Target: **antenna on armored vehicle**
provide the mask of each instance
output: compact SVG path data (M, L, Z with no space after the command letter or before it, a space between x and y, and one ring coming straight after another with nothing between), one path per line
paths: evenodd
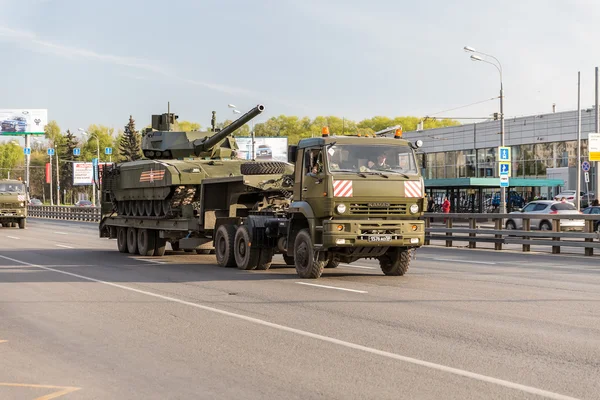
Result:
M216 111L212 111L212 117L211 121L212 131L215 132L216 126Z
M168 106L167 119L167 131L170 131L170 102L168 102Z

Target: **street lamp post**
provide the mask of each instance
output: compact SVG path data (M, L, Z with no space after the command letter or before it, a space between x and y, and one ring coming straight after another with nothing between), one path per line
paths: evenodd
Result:
M95 177L96 179L95 169L94 169L92 181L93 183L93 198L92 203L96 206L97 206L96 201L96 197L100 201L100 196L99 192L97 197L96 195L96 191L99 190L99 186L97 183ZM97 166L99 171L100 156L99 147L99 139L97 134L91 134L86 131L82 128L77 129L87 136L90 137L94 136L96 140L97 144L97 156L98 164Z
M481 54L482 55L491 58L497 62L495 63L487 60L476 54L471 55L471 60L476 61L480 61L494 66L498 70L500 77L500 129L501 127L500 136L500 146L505 147L505 127L503 105L504 94L503 89L503 80L502 67L500 61L495 57L491 55L478 51L471 47L465 45L464 50L468 52ZM500 213L506 213L506 192L505 187L501 187L500 190L501 194L500 201Z

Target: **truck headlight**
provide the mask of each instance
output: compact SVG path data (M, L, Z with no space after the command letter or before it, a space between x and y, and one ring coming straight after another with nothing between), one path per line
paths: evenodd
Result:
M418 204L412 204L409 209L412 214L415 214L419 212L419 208Z
M20 203L20 206L23 207L25 205L22 201L22 203Z
M342 214L346 212L346 208L347 209L345 204L338 204L336 207L336 211L340 214Z

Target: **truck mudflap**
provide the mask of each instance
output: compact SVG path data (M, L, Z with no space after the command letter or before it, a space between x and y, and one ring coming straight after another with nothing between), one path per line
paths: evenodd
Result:
M368 221L346 220L328 220L323 222L323 241L322 248L326 249L337 247L419 247L424 244L425 236L425 230L424 221L416 220L384 220L376 221L372 220Z

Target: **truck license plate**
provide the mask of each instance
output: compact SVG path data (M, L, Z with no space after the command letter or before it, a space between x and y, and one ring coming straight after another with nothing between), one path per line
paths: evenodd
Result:
M369 236L369 241L372 242L383 242L392 241L392 236L390 235L380 235L376 236Z

